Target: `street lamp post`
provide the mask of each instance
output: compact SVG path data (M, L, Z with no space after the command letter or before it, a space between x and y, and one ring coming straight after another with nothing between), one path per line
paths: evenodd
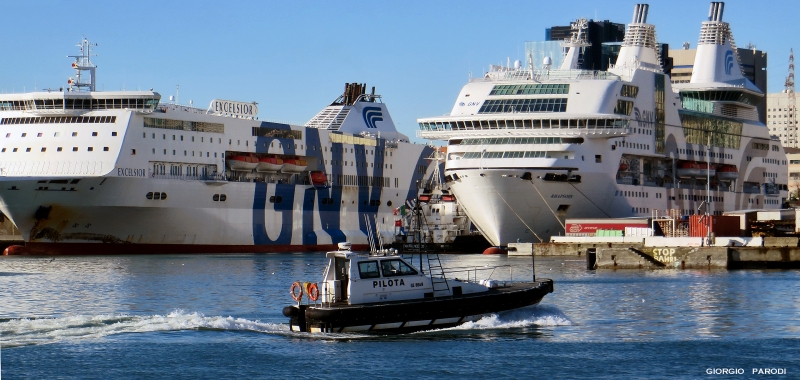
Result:
M711 150L710 140L711 132L708 136L708 141L706 153L707 169L707 181L706 204L706 208L707 240L706 242L709 247L711 243L711 230L711 225L709 209L711 203L710 190L710 148Z

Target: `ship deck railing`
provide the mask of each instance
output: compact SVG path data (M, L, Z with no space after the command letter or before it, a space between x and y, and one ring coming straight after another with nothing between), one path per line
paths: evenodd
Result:
M471 78L469 83L484 82L523 81L546 82L568 81L581 80L621 80L620 76L606 71L574 69L566 70L559 69L539 70L533 70L517 69L519 70L497 71L489 72L484 77L478 78Z
M555 137L559 136L574 137L579 136L589 138L595 137L598 138L609 136L618 136L622 137L626 136L630 133L630 129L627 125L623 127L588 127L568 128L512 129L508 128L504 129L462 129L440 128L416 131L416 137L434 140L445 140L454 137L468 137L497 136L501 132L504 137L521 136L542 136Z
M504 274L506 267L508 270L509 282L513 281L513 265L499 265L495 266L486 266L480 267L476 266L454 267L450 267L444 268L444 272L451 278L455 280L485 284L486 281L491 280L495 273L499 268L500 274ZM453 277L454 274L460 274L462 273L467 277L465 278ZM483 275L488 271L489 275Z

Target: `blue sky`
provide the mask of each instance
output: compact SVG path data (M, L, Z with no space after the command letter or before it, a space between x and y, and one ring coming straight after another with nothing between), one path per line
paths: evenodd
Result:
M98 90L155 89L166 100L180 84L179 102L205 108L213 98L259 102L260 119L302 124L341 94L345 82L358 82L377 87L399 129L413 138L417 128L416 118L448 114L457 94L470 75L480 76L490 64L504 64L507 58L524 60L524 41L544 41L544 28L566 24L579 17L623 23L630 22L635 1L568 0L550 1L250 1L15 1L1 0L0 33L4 58L0 67L0 92L18 92L65 86L67 78L74 75L68 55L78 54L75 46L84 36L98 44L93 61L98 67ZM723 20L731 23L736 42L741 48L751 42L768 53L769 92L781 92L787 72L789 51L800 37L800 1L727 1ZM651 1L648 22L655 25L659 41L678 49L686 40L695 48L701 22L705 20L710 2L693 0Z

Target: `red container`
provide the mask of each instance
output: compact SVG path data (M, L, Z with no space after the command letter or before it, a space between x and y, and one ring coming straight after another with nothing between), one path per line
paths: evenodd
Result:
M689 235L692 237L705 237L709 235L708 227L710 226L711 233L718 237L736 237L740 236L740 218L737 216L709 216L704 218L703 215L691 215L689 219Z
M647 219L567 219L566 224L566 236L595 236L598 230L614 230L625 231L625 227L634 227L645 228L650 227L649 223Z

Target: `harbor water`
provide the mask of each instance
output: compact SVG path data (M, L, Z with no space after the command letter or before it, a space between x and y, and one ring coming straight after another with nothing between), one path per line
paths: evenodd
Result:
M542 257L535 260L536 276L555 280L555 291L536 306L501 313L456 328L402 335L312 334L290 332L281 308L292 303L289 292L292 281L319 281L326 261L322 252L301 254L42 257L0 257L0 366L3 379L34 378L304 378L327 379L358 378L382 379L545 378L694 378L732 374L754 378L756 369L787 378L800 378L800 272L777 270L654 270L588 270L580 257ZM445 267L479 267L511 265L494 271L494 278L523 281L531 277L531 257L451 255L441 257ZM473 272L459 272L453 277L473 276Z

